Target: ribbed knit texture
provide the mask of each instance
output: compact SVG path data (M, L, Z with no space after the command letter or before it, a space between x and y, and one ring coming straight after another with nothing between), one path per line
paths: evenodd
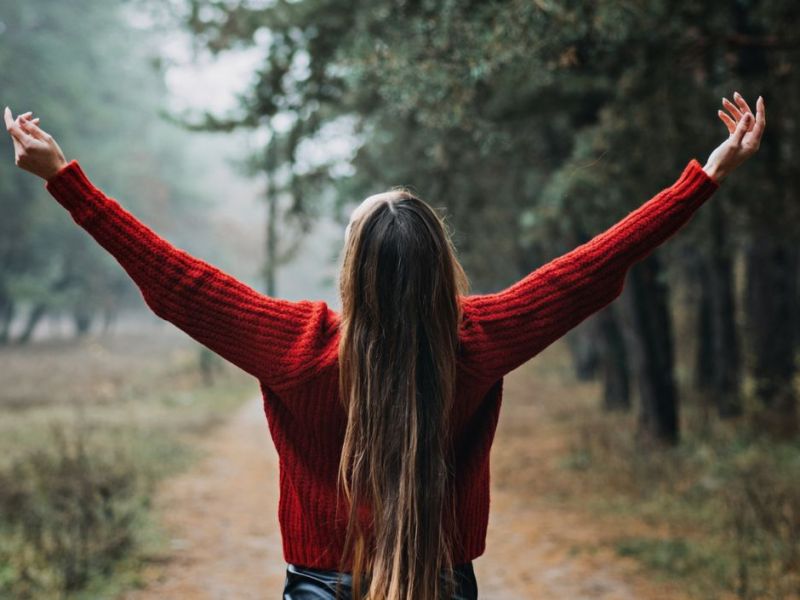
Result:
M46 182L45 188L98 243L114 256L140 289L145 303L159 316L177 326L194 339L258 379L263 396L266 420L280 459L280 498L278 512L285 562L321 569L336 569L342 551L348 511L343 498L336 504L336 478L347 419L338 395L338 355L339 315L323 301L287 301L262 294L208 263L169 243L91 183L74 159ZM568 331L620 295L628 269L677 232L720 185L704 172L698 160L692 158L676 181L607 230L568 253L545 264L501 292L463 297L464 319L460 331L459 369L453 423L456 447L457 521L461 538L454 556L456 564L470 561L484 553L489 513L489 456L501 406L504 375L529 360Z

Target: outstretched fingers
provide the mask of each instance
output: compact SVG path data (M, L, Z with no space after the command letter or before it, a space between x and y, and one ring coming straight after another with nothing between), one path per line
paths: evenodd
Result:
M723 122L726 126L729 132L729 134L733 134L736 128L736 122L726 113L722 110L718 110L718 115Z
M25 120L20 121L20 125L24 131L34 138L45 142L48 138L48 134L38 126L36 122L40 119L36 118L37 119Z
M742 113L738 107L734 103L727 99L727 97L722 97L722 103L723 107L730 112L735 122L738 123L742 117Z
M745 134L748 130L752 123L752 116L750 113L746 113L739 121L734 132L731 137L732 142L737 146L741 145L743 139Z
M19 115L19 118L22 122L22 124L27 123L38 123L41 119L38 117L33 118L31 110L29 112Z
M742 114L749 113L752 115L752 111L742 95L737 91L734 94L734 99Z
M10 108L6 106L4 110L4 122L8 131L10 131L14 124L14 120L11 114Z
M11 111L9 107L5 107L4 116L4 120L7 130L15 140L24 145L32 143L35 139L35 138L21 128L19 116L16 121L12 116Z
M759 95L756 105L757 109L755 121L755 125L752 130L753 140L754 138L757 148L760 143L761 138L764 130L766 121L765 116L765 107L763 97Z

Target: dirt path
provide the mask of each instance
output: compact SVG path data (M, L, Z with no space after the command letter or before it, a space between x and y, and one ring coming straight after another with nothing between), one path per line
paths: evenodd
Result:
M173 557L145 573L148 584L144 590L122 596L126 600L153 598L179 600L280 598L286 571L277 521L277 457L265 423L260 398L254 398L204 443L209 455L192 470L166 483L156 502L172 538ZM541 497L541 484L528 482L551 476L548 460L534 461L532 474L531 456L551 457L565 441L554 438L536 407L540 403L516 400L522 397L531 397L533 371L523 369L508 376L501 423L492 456L493 484L487 552L474 562L482 600L555 599L680 599L676 591L653 585L637 572L635 565L619 558L598 541L609 537L609 526L594 522L587 515L572 513ZM525 478L517 484L513 480L520 454L514 447L521 437L504 433L525 427Z
M123 596L126 600L157 599L182 600L251 599L280 598L285 571L277 519L278 495L278 470L277 455L267 429L261 398L257 397L247 402L230 421L215 431L203 444L208 455L195 468L167 482L156 501L163 523L170 533L173 555L165 565L154 565L146 577L150 583L144 590Z

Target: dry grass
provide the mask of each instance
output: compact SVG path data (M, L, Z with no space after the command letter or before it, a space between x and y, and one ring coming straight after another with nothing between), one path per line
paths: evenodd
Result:
M0 597L29 598L94 597L111 595L114 588L134 580L141 563L162 544L157 526L149 518L151 496L157 481L188 466L194 460L193 442L233 411L239 403L259 392L255 380L217 359L212 383L203 380L198 345L178 331L162 325L143 326L137 333L95 335L80 341L38 342L28 347L0 348L0 588Z
M653 575L682 587L692 598L797 598L800 577L800 443L778 442L758 435L744 423L705 422L697 401L686 394L682 410L682 442L677 448L645 449L637 444L635 415L606 414L601 410L599 383L577 383L572 376L566 344L556 344L523 368L513 397L519 400L505 403L501 434L518 440L504 451L518 454L516 461L498 460L499 464L515 466L495 475L501 484L524 485L534 495L593 516L599 524L597 535L602 544L614 547L619 555L635 559ZM531 455L525 424L531 411L535 411L548 454ZM547 478L540 477L545 462ZM537 461L537 468L525 468Z

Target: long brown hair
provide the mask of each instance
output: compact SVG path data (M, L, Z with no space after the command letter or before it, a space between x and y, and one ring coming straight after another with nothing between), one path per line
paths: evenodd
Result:
M337 482L337 494L342 486L351 508L340 568L352 557L353 597L371 600L432 600L452 595L452 577L440 578L440 572L452 575L455 535L452 443L449 424L455 386L459 323L461 318L459 295L467 292L468 280L456 256L444 219L426 203L405 189L394 189L350 224L339 281L343 307L340 328L340 395L348 418ZM358 518L363 509L371 515L367 532ZM362 590L363 578L368 579L368 589Z

